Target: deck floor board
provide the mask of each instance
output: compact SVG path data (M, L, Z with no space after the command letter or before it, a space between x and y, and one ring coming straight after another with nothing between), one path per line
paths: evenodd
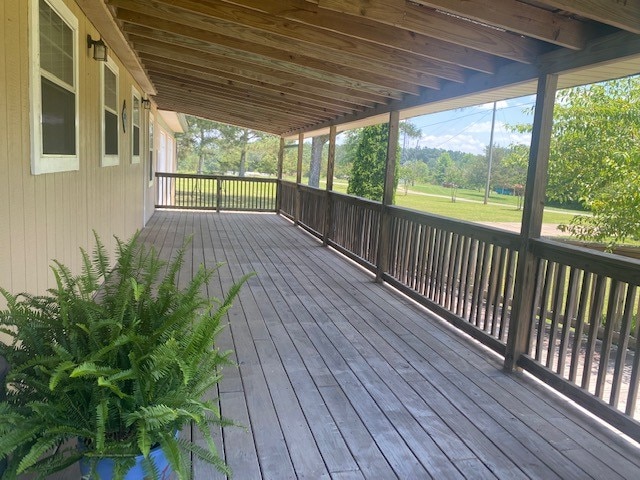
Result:
M226 384L244 388L244 401L248 416L258 452L276 445L286 449L294 477L318 476L369 478L587 478L629 478L640 473L636 450L618 441L613 448L608 438L590 438L592 420L580 413L564 414L569 408L522 376L502 373L500 360L388 287L373 283L371 275L319 243L284 219L273 215L239 214L204 214L193 217L193 230L202 229L203 239L208 233L215 255L207 264L224 260L219 285L223 290L245 273L257 272L244 289L236 312L231 314L229 330L240 367ZM257 431L263 429L266 420L274 423L269 447ZM181 213L157 213L154 222ZM263 477L270 477L257 453ZM582 445L598 448L598 457ZM257 375L262 389L254 390ZM559 429L556 419L562 418L565 425ZM262 419L263 410L272 412Z
M256 272L246 283L227 318L228 325L219 338L218 347L233 350L234 365L224 368L224 376L213 396L219 396L222 414L235 420L244 427L225 427L214 436L237 479L408 479L449 478L518 479L585 478L640 479L640 450L525 375L504 373L500 359L425 309L385 285L375 283L373 276L281 217L271 214L157 212L142 233L143 240L154 245L166 259L175 254L186 236L194 235L180 278L182 284L203 262L209 269L223 262L206 289L209 296L219 298L245 274ZM215 477L199 465L194 471L197 480Z

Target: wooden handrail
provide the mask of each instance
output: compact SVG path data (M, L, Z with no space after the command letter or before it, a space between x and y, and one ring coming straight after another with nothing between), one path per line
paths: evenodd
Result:
M640 260L634 259L620 255L604 253L585 248L544 239L531 240L531 251L535 256L584 270L599 275L610 277L631 284L640 285Z

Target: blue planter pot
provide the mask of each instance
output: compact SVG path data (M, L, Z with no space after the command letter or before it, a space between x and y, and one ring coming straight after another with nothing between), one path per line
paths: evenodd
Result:
M109 480L113 478L113 472L115 463L113 459L106 458L98 461L96 469L99 477L89 477L90 469L90 461L84 458L80 462L80 469L83 479L99 480ZM172 472L170 465L161 448L158 447L151 450L150 457L159 473L159 480L168 480ZM145 474L143 463L143 456L141 455L136 458L136 463L125 475L124 480L141 480L148 478Z

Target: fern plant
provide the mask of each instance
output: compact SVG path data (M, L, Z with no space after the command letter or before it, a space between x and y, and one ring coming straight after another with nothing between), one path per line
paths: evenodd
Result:
M117 239L116 257L112 268L104 246L96 234L96 247L90 255L82 249L82 272L76 276L63 264L54 261L53 271L57 285L44 296L22 294L15 296L1 289L8 308L0 313L0 329L10 340L0 344L0 353L11 364L6 400L0 403L0 458L8 458L9 462L4 478L11 479L25 472L33 472L40 478L65 468L83 457L90 461L94 479L97 461L102 458L114 458L116 478L121 478L134 463L134 457L143 454L145 471L154 479L159 475L149 457L152 447L160 445L178 478L189 478L192 455L211 463L226 474L230 473L218 454L210 432L212 426L230 424L221 415L215 400L207 399L207 394L220 379L222 365L228 363L229 352L223 352L214 347L214 341L221 328L221 320L226 314L246 277L233 286L223 300L210 300L202 293L214 272L201 267L184 288L177 287L178 274L183 264L186 243L171 262L164 262L153 248L146 249L136 233L127 243ZM198 428L207 446L203 447L174 434L190 422Z

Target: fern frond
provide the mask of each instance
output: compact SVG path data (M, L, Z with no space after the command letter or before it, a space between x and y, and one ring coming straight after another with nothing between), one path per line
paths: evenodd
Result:
M23 457L19 463L17 471L18 474L23 473L30 467L37 463L41 456L55 447L61 442L61 439L57 437L50 438L42 437L36 441L27 454Z
M105 398L97 405L96 410L96 425L95 442L97 452L103 451L105 447L106 433L106 426L109 408L108 399Z
M109 268L110 261L103 243L101 241L96 231L93 229L94 240L95 238L95 244L92 261L95 268L99 274L100 277L104 279L108 276Z

